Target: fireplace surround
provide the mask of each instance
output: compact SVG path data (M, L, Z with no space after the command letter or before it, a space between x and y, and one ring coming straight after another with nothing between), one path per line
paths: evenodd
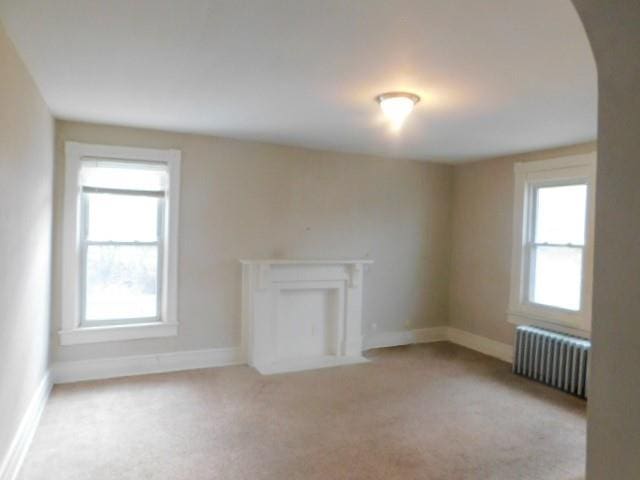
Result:
M373 261L367 259L323 260L267 259L263 260L241 260L242 268L242 350L249 364L263 374L270 374L366 362L362 354L362 310L363 276L365 271Z

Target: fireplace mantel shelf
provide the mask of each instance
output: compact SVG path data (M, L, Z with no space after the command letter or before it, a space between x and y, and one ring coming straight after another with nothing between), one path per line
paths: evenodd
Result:
M375 262L370 259L239 259L240 263L244 265L255 264L266 264L281 265L298 264L302 265L309 264L339 265L341 264L345 265L360 264L371 264Z

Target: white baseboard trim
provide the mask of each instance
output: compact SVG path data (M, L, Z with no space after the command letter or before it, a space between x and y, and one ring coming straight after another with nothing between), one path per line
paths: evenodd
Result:
M24 414L7 452L4 455L0 464L0 480L15 480L23 463L24 459L33 439L52 387L51 375L48 371L41 381L28 406Z
M448 337L448 327L441 326L443 327L434 327L419 329L413 331L417 341L417 343L430 343L435 342L446 341Z
M51 369L53 383L69 383L88 380L95 380L138 375L243 364L246 363L239 347L200 350L130 356L54 363ZM396 332L381 332L369 335L364 338L363 345L364 350L421 343L448 341L502 360L511 363L513 356L513 347L509 345L451 327L440 326Z
M452 327L448 327L448 340L451 342L479 352L499 359L508 363L512 363L513 359L513 346L465 331Z
M432 342L443 341L447 339L447 327L434 327L411 330L391 332L379 332L368 335L364 338L363 346L364 350L397 346L421 343L428 343Z
M224 366L244 364L245 362L238 347L222 348L143 355L53 363L52 367L53 377L53 382L57 384L138 375Z
M481 336L477 335L452 327L432 327L422 329L393 332L379 332L365 337L364 342L364 349L380 348L421 343L426 343L442 341L448 341L499 359L509 363L513 361L513 347L509 345Z

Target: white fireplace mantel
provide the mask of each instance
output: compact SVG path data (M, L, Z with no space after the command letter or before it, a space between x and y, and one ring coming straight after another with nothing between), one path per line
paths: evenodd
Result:
M264 374L285 372L365 362L362 352L362 279L366 265L374 262L367 259L308 259L304 260L286 259L261 259L257 260L241 260L242 268L242 348L249 364Z

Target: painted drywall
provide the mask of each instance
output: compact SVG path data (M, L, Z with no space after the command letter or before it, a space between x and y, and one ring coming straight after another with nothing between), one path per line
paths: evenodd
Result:
M53 122L47 106L13 46L0 25L0 275L0 465L29 403L47 370L49 346L50 309L52 189L53 169Z
M240 258L283 257L368 257L376 262L365 274L363 314L365 334L372 332L374 323L378 332L399 331L447 324L450 217L449 210L451 167L432 163L332 153L202 136L59 121L57 125L56 216L53 322L52 342L55 361L59 361L235 346L240 342ZM63 144L68 141L147 147L176 148L182 150L182 176L179 237L179 337L60 347L56 332L60 327L60 230L63 219L61 208L64 169Z
M566 148L550 150L459 165L454 167L452 185L452 234L449 313L450 326L508 344L513 344L514 327L505 320L509 296L514 194L514 163L560 157L574 154L594 152L596 148L595 142Z
M612 3L596 0L574 0L590 38L598 66L599 82L599 136L598 153L599 161L597 187L592 341L593 350L588 418L587 480L637 480L640 470L640 344L640 186L640 162L637 155L640 149L640 3L636 0L620 0Z

